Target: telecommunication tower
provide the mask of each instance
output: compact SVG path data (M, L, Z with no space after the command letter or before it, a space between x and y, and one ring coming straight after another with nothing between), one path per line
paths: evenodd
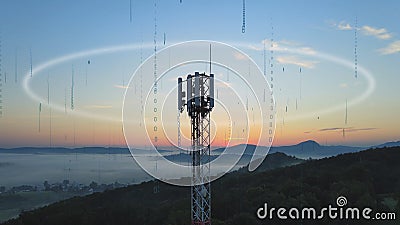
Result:
M180 76L178 79L178 109L181 114L184 110L185 105L188 114L191 119L191 167L192 171L191 192L191 215L192 225L211 225L211 199L210 176L210 113L214 106L214 74L210 74L195 72L194 75L189 74L184 82ZM186 82L187 88L186 94L182 89L183 83Z

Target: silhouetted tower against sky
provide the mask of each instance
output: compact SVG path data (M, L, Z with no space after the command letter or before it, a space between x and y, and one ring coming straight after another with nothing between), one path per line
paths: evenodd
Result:
M191 142L192 176L191 199L191 213L192 225L207 225L211 224L211 200L210 177L210 113L214 106L214 75L212 74L208 75L204 73L195 72L194 75L189 74L186 81L183 81L182 78L178 78L178 109L182 113L184 110L184 106L186 105L187 112L191 119ZM186 94L182 89L183 82L186 82L187 88Z

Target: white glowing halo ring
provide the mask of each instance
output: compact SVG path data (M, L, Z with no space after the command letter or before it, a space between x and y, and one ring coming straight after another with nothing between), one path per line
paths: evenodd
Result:
M171 71L180 67L187 65L199 63L204 63L208 64L210 62L206 60L191 60L189 61L184 61L172 66L161 73L157 80L158 81L166 74ZM259 107L260 107L259 100L257 96L251 86L248 82L243 76L233 69L223 64L216 62L211 62L213 64L221 67L227 69L235 74L247 84L252 92L252 94L257 101ZM236 156L230 166L227 170L230 171L239 161L245 150L245 147L243 147L242 151L238 151ZM136 158L134 152L131 151L132 155L136 160L139 165L148 173L153 176L155 174L149 170L151 169L146 169L141 162L143 158ZM265 157L267 153L263 154L256 150L254 155L250 161L255 168L260 164L254 165L255 163L253 162L255 158L261 158L255 156L265 155ZM225 154L221 154L209 164L212 166L219 163L219 158L221 161L221 157ZM230 88L236 95L240 100L242 106L244 105L244 101L240 96L234 89ZM216 102L222 105L222 107L226 110L227 108L219 99L215 99ZM157 151L153 152L163 160L167 160ZM147 94L145 99L149 99L149 95L152 93L150 89ZM249 128L249 119L250 118L246 117L247 121L247 128ZM182 165L173 162L168 160L169 162L182 167ZM260 142L261 137L261 131L257 139ZM168 135L166 135L167 138L170 143L173 144ZM147 129L146 130L147 137L150 136ZM164 127L162 125L164 134L166 134ZM246 141L248 138L250 133L247 133ZM163 107L165 103L165 99L162 105ZM124 131L125 140L127 138ZM218 175L216 179L223 175ZM146 124L146 121L141 121L145 124ZM152 160L143 160L148 162ZM170 93L174 90L170 90L169 94ZM220 79L214 78L218 81ZM229 111L226 112L230 115ZM264 118L261 115L260 118ZM163 121L162 117L160 121ZM161 112L161 117L163 115Z
M109 53L121 52L122 51L134 50L142 48L150 48L153 46L149 43L150 44L142 45L134 44L122 45L100 48L73 53L64 55L47 61L32 68L32 78L30 71L26 72L22 85L26 94L33 100L39 103L46 102L44 98L36 94L30 87L30 83L31 79L38 73L54 66L74 59L81 58L89 56L99 55ZM110 121L122 121L121 117L119 119L107 116L103 116L85 111L83 110L75 109L69 113L71 113L89 118L93 118L101 120ZM64 106L56 104L50 102L50 108L60 111L65 111Z
M157 80L158 81L167 73L177 68L187 65L198 63L204 63L209 64L210 62L206 60L192 60L188 61L185 61L172 66L161 73ZM257 101L259 108L260 106L258 97L254 92L254 91L251 87L251 86L247 80L235 70L228 66L220 63L218 62L211 62L212 65L216 65L229 70L230 71L235 74L244 82L245 82L248 87L252 90L251 94L254 96ZM150 90L147 95L147 99L150 94ZM242 103L243 103L243 99L240 98ZM215 80L219 80L220 79L214 78ZM256 65L255 63L254 61L254 65ZM237 92L233 90L235 93ZM260 135L258 139L260 139Z
M182 66L187 65L194 63L199 63L204 62L208 64L209 64L209 61L199 60L190 60L192 61L188 61L180 63L179 63L169 68L162 73L158 79L159 80L167 73L173 70ZM225 104L223 104L220 100L215 98L214 101L220 104L224 110L228 113L230 124L232 120ZM163 126L162 125L163 129L163 134L164 132L165 136L170 144L174 145L182 150L186 150L174 144L175 142L171 140L171 138L167 134ZM165 98L162 104L161 108L165 108L164 107L166 100ZM222 64L216 63L217 62L213 62L211 63L215 65L220 65L222 68ZM223 67L232 71L231 68L228 67L224 65ZM170 90L167 96L171 94L174 90ZM161 121L163 121L163 113L161 113ZM214 121L212 117L210 117L210 121ZM146 100L150 94L150 91L147 95ZM220 79L214 78L215 80L219 80ZM141 122L145 123L147 122L143 121ZM229 140L228 145L228 147L230 142ZM235 92L236 91L232 89L232 91L234 91ZM147 133L147 128L146 131Z
M264 150L264 151L257 147L250 161L249 170L252 171L254 170L261 164L265 157L263 157L261 161L259 155L267 156L268 152ZM257 101L258 107L261 108L259 99L258 97L249 83L244 77L235 70L228 66L220 63L218 62L213 62L212 60L211 64L219 66L227 69L235 74L244 82L245 82L248 87L250 87L251 93ZM167 73L173 70L182 66L187 65L194 63L210 63L209 61L205 60L192 60L188 61L185 61L172 66L161 73L157 80L159 80ZM238 49L223 43L221 44L231 47L242 54L243 54L249 58L257 68L260 73L261 71L257 64L245 53ZM274 123L274 127L273 129L275 132L276 123ZM261 136L261 132L257 139L260 140ZM276 115L276 110L274 107L274 113L272 114ZM147 98L149 96L150 92L147 94ZM126 93L125 91L124 98L124 102ZM239 97L240 99L243 104L243 100ZM271 97L274 99L274 96ZM237 162L236 163L238 162L240 158L239 158ZM136 70L134 74L136 74ZM237 92L233 90L235 93ZM247 121L248 123L249 125L249 121ZM130 79L129 84L131 81ZM261 118L263 118L262 115ZM186 43L188 42L183 42ZM255 160L258 159L257 161Z
M243 154L245 150L245 145L242 150L237 152L236 156L232 161L232 159L227 162L230 162L230 166L226 168L229 172L239 161ZM223 109L227 112L231 126L229 127L232 127L232 120L229 111L228 111L226 106L219 99L215 99L216 100L214 101L224 108ZM160 159L170 161L167 163L171 163L180 167L186 168L188 167L182 165L166 159L157 151L155 151L156 157L162 158ZM145 169L145 168L141 163L142 160L136 160L135 154L131 151L132 155L140 166L149 174L153 176L154 176L154 173L149 170L151 169ZM211 167L214 165L218 164L220 160L222 160L223 157L226 153L223 152L222 154L218 155L219 156L210 163ZM218 174L217 176L212 179L217 179L223 175L224 174ZM166 135L166 136L168 140L171 144L174 144L170 139L168 135ZM249 118L247 118L247 129L249 126ZM249 135L249 133L247 133L247 135L246 139L248 139ZM230 145L230 139L227 146L229 147ZM165 130L163 125L163 131L165 134ZM152 160L146 160L146 162L150 162ZM243 100L241 105L244 106ZM235 93L237 92L232 89ZM140 154L136 156L141 156ZM148 138L149 134L147 133ZM209 119L212 120L212 118ZM147 132L147 128L146 131Z
M311 53L309 52L305 52L301 49L297 48L277 48L272 50L276 52L285 52L292 53L300 55L311 56L317 58L321 58L335 63L340 64L353 70L354 68L354 62L348 60L324 53L318 52L316 51ZM357 69L359 73L367 79L368 86L365 92L364 92L359 96L349 100L348 102L348 106L359 104L371 95L375 89L375 80L373 74L368 70L359 64L357 64ZM310 113L306 113L298 115L293 116L289 115L284 119L288 121L299 119L310 118L315 117L315 115L321 115L330 113L342 110L343 108L342 104L338 104L331 107L321 110L312 112L315 114ZM249 46L249 44L245 43L236 43L236 47L237 46L251 50L255 50L254 47Z
M155 46L151 43L147 43L143 45L134 44L120 45L94 49L64 55L51 60L49 60L32 68L32 77L36 75L39 72L51 67L77 58L89 56L133 50L144 48L152 48ZM371 95L375 89L375 80L372 73L360 64L358 64L358 73L365 77L368 83L367 90L357 97L348 101L348 106L359 104ZM303 52L301 49L291 48L286 48L284 49L275 49L276 52L287 52L302 55L313 56L317 58L319 57L348 67L353 70L354 62L331 55L324 53L316 52L313 54ZM39 103L46 102L46 100L35 93L30 87L31 72L27 71L25 74L22 85L26 94L33 100ZM293 120L297 119L310 118L317 114L320 115L342 110L343 106L339 104L323 110L318 111L313 114L308 113L306 114L294 116L288 116L285 120ZM70 113L90 118L109 121L122 121L121 117L119 119L107 116L103 116L82 110L76 109ZM254 46L253 44L245 43L231 43L231 45L250 50L255 50L250 46ZM50 106L54 109L60 111L64 111L64 107L58 104L50 103ZM177 45L175 43L169 46Z
M156 178L160 179L158 172L154 172L144 164L149 162L149 159L144 159L138 155L134 154L135 146L130 144L126 134L125 122L123 127L125 139L130 149L132 155L136 161L147 173ZM202 40L200 41L189 41L176 44L168 47L169 48L174 46L201 42L212 43L216 43L224 46L242 54L250 60L267 85L268 88L269 86L267 79L263 76L259 66L254 61L254 60L245 53L234 47L224 43L212 41L206 41ZM249 165L249 171L253 171L260 165L267 154L269 149L269 145L268 148L261 149L257 147L254 152ZM218 62L212 61L211 63L227 69L237 75L250 89L252 94L261 110L262 108L259 99L252 86L244 77L232 68ZM210 60L192 60L188 61L184 61L171 66L163 71L156 81L157 82L167 73L172 70L185 65L196 63L210 63ZM174 167L178 167L182 169L187 169L188 167L172 162L164 158L156 149L149 137L148 131L145 127L146 132L146 136L152 147L151 152L155 153L160 160ZM231 163L229 168L223 173L213 177L212 181L220 177L235 166L245 152L245 146L241 152L237 152L237 156L234 160L235 162ZM138 70L154 56L154 54L148 58L138 67L129 81L128 86L132 83L138 72ZM162 180L166 182L175 185L190 186L192 183L178 182L175 180ZM210 167L215 164L217 164L224 154L224 152L210 163ZM128 90L127 88L124 95L123 108L123 121L124 119L124 109ZM151 87L146 96L146 103L152 91ZM243 99L237 94L236 94L239 98L243 107L244 105ZM261 127L260 135L257 137L259 142L263 132ZM260 115L261 120L264 121L262 109ZM247 121L247 128L249 125L249 119L246 115ZM168 48L166 48L158 52L159 53ZM249 133L247 133L247 140L249 136ZM237 92L235 90L231 89L232 91ZM273 113L275 116L275 109ZM145 123L147 121L141 121Z

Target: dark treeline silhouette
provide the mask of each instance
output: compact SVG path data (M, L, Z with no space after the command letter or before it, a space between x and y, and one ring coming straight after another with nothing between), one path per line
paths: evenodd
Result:
M260 169L253 173L249 173L244 169L228 174L212 183L212 216L214 225L223 224L235 225L260 224L399 224L399 219L392 221L360 220L333 220L326 218L319 220L280 220L275 217L271 219L259 220L256 216L256 210L267 202L269 207L312 207L317 209L331 205L336 206L336 200L340 195L347 198L349 207L370 207L376 212L396 212L400 217L400 147L385 148L372 149L356 153L350 153L319 160L311 160L298 164L297 159L279 153L273 162L267 158ZM70 199L28 212L22 213L19 218L8 221L6 225L29 224L51 225L56 224L62 225L79 224L90 225L113 224L117 225L128 224L190 224L190 188L173 186L168 184L160 183L160 193L153 194L154 181L149 181L141 184ZM269 166L276 162L275 170Z

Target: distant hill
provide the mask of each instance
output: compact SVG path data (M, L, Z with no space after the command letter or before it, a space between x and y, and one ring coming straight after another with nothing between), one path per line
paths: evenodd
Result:
M388 147L393 147L400 146L400 141L396 141L394 142L386 142L386 143L375 146L372 146L377 148Z
M336 145L338 146L324 146L312 140L308 140L295 145L271 147L269 150L269 153L274 153L279 152L284 153L287 155L293 156L297 158L306 159L312 158L313 159L318 159L328 157L336 156L340 154L348 153L357 152L371 148L375 148L390 147L400 146L400 141L393 142L389 142L375 146L367 147L359 147ZM223 152L227 154L234 154L242 151L245 146L244 155L253 155L256 147L255 145L250 145L250 144L246 146L244 145L239 145L226 148L220 148L213 151L214 153L219 154ZM267 148L262 146L258 146L258 148Z
M88 154L130 154L129 148L101 147L90 147L74 148L52 147L22 147L20 148L14 148L8 149L0 148L0 153L26 154L69 154L73 153ZM149 150L134 150L138 154L149 154ZM161 154L171 152L170 150L166 150L158 149Z
M298 158L306 159L311 158L316 159L334 156L341 154L355 152L371 148L391 147L400 146L400 141L386 143L369 147L335 146L324 146L312 140L309 140L295 145L271 147L268 153L273 153L280 152ZM0 148L0 153L43 154L67 154L71 153L94 154L130 154L129 148L101 147L64 148L58 147L23 147L21 148L16 148L8 149ZM233 146L226 148L219 148L212 151L212 155L218 155L222 153L227 154L238 154L243 151L242 161L255 153L256 146L249 144L247 145L241 144L239 145ZM189 156L187 154L183 153L176 154L177 150L175 149L158 149L159 153L167 157L167 159L180 163L186 162ZM136 149L135 154L155 154L147 150ZM257 148L263 148L263 152L268 152L268 148L263 146L257 146Z
M256 146L255 145L247 144L249 145L241 144L239 145L233 146L226 148L219 148L212 151L213 153L218 154L224 153L227 154L238 154L242 151L244 155L253 155L256 148ZM264 146L260 146L258 147L265 148Z
M264 171L277 168L294 165L297 164L304 162L304 160L291 156L289 156L283 153L278 152L276 153L272 153L267 155L266 159L264 161L257 170L258 171ZM180 154L172 155L165 156L165 158L176 163L182 164L183 165L188 165L191 159L191 156L187 154L183 153ZM246 154L244 154L240 159L237 164L238 165L246 165L250 162L252 155ZM212 160L216 159L219 155L213 155L212 154L211 159ZM228 158L230 157L229 153L228 155L223 156ZM247 170L247 166L243 169Z
M212 220L214 225L226 224L233 225L260 224L376 224L383 225L398 224L398 220L394 221L336 220L328 219L296 221L275 219L262 221L257 219L255 215L258 208L267 202L269 207L314 207L318 208L336 204L337 196L345 196L350 207L370 207L376 212L395 212L400 213L400 162L400 147L392 147L367 150L355 153L348 153L334 157L317 160L311 160L297 165L264 171L251 173L241 170L230 173L212 183ZM160 192L156 194L152 192L155 183L151 181L102 193L98 193L83 197L78 197L63 201L29 212L25 212L18 218L4 223L8 225L27 224L49 225L58 224L110 225L135 224L172 224L181 225L190 223L190 187L181 187L160 183ZM288 157L278 152L274 157Z
M273 147L270 152L280 152L300 158L312 158L317 159L327 157L335 156L341 154L361 151L366 148L359 147L343 146L323 146L312 140L307 141L303 142L296 145L289 146Z
M341 146L322 146L316 142L311 140L309 140L295 145L285 146L271 147L268 153L273 153L280 152L292 156L305 159L311 158L316 159L327 157L335 156L341 154L353 152L357 152L366 149L361 147ZM234 154L243 151L244 145L238 145L233 147L223 148L217 149L212 152L220 154L223 152L227 154ZM253 155L256 148L256 146L252 145L247 145L244 151L244 155ZM262 146L258 146L258 148L267 148Z

